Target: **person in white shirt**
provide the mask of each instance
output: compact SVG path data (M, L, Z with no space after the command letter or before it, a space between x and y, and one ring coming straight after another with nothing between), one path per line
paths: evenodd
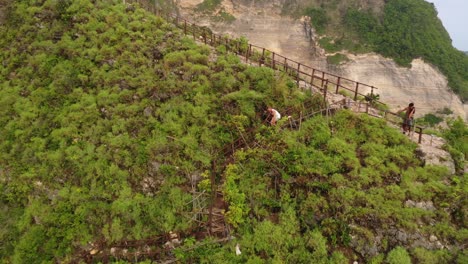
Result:
M268 110L267 110L272 117L270 123L271 125L275 125L277 121L281 118L281 114L276 110L270 107L269 106Z

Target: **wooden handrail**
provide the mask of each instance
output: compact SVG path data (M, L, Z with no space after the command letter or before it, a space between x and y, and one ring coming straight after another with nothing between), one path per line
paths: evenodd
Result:
M212 41L207 42L205 30L200 30L201 34L197 34L197 29L202 29L202 27L198 26L175 14L166 14L168 22L171 18L174 24L178 27L182 29L185 35L193 35L193 38L203 37L204 43L214 46L218 45L216 38L221 40L225 38L225 44L227 49L241 56L245 57L246 62L258 60L259 65L269 67L275 70L282 70L294 78L298 82L303 81L323 91L325 99L329 92L326 86L331 85L335 86L335 93L339 93L339 88L353 92L355 102L359 96L367 97L359 91L363 88L370 89L371 94L379 88L360 82L352 80L348 78L331 73L323 71L288 58L262 47L247 42L247 49L243 53L236 40L236 45L228 45L235 40L211 32L211 36ZM162 14L161 10L151 8L150 12L157 15ZM422 127L417 127L419 131L419 144L421 141ZM383 104L383 103L375 99L374 103ZM319 81L320 85L314 84L314 81ZM397 115L397 114L389 112L384 113L389 114ZM366 106L366 112L369 112L368 106ZM272 61L266 64L267 59ZM350 83L346 86L344 82ZM223 44L220 40L219 44Z

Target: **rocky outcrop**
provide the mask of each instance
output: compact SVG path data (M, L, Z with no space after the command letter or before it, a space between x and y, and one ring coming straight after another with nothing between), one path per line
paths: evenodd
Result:
M441 241L434 235L426 235L418 231L414 232L410 232L403 229L392 228L387 230L377 230L377 234L370 239L355 235L351 236L350 246L363 257L370 258L388 250L388 248L392 248L402 244L406 248L413 248L420 247L429 250L435 250L439 249L450 248L451 246L447 245Z
M0 25L3 25L6 21L8 5L10 5L12 1L13 0L0 0Z
M347 54L349 61L339 66L326 64L326 56L315 40L317 36L308 34L308 30L300 20L282 15L282 8L286 1L235 1L223 0L219 9L234 16L236 20L231 23L212 22L210 17L196 12L196 7L202 0L179 1L181 15L200 25L208 26L216 33L231 35L235 37L245 36L252 44L263 47L287 57L318 69L336 74L377 87L381 100L389 105L392 111L403 108L410 102L414 102L417 108L416 117L420 117L427 113L433 113L446 107L452 110L454 114L468 121L468 105L464 105L448 86L446 78L435 67L420 60L414 60L411 68L399 67L393 61L376 54L353 55ZM383 1L379 0L371 1L360 1L364 7L374 6L379 7L383 6Z
M423 134L422 137L421 143L418 148L418 152L421 153L420 157L424 162L424 164L429 165L436 165L443 166L447 168L451 174L455 174L456 170L454 161L449 153L443 147L446 143L444 139L433 135L427 135ZM413 134L410 136L412 140L417 141L417 135Z
M406 248L413 248L420 247L429 250L433 250L456 247L461 245L453 245L445 241L441 241L436 235L424 233L422 230L410 230L400 227L390 225L388 228L384 228L380 225L372 226L365 228L354 225L350 225L351 231L351 237L350 246L363 257L370 258L397 246L403 246ZM407 208L416 208L421 211L434 212L436 209L432 201L421 201L419 202L408 200L403 204ZM436 220L431 219L430 222L434 222Z

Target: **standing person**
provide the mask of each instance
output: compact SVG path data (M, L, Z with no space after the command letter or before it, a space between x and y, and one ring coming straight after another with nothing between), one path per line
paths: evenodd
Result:
M415 110L414 103L410 103L407 107L397 112L400 113L406 110L405 115L402 127L403 130L403 134L406 134L406 132L410 132L411 129L414 123L413 121L414 119Z
M269 106L267 110L272 117L270 123L271 125L275 125L277 121L281 118L281 114L276 110L270 107Z

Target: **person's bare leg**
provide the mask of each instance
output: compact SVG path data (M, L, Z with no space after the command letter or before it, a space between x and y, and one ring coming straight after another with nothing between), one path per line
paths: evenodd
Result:
M271 121L271 125L275 125L276 123L276 119L274 116Z

